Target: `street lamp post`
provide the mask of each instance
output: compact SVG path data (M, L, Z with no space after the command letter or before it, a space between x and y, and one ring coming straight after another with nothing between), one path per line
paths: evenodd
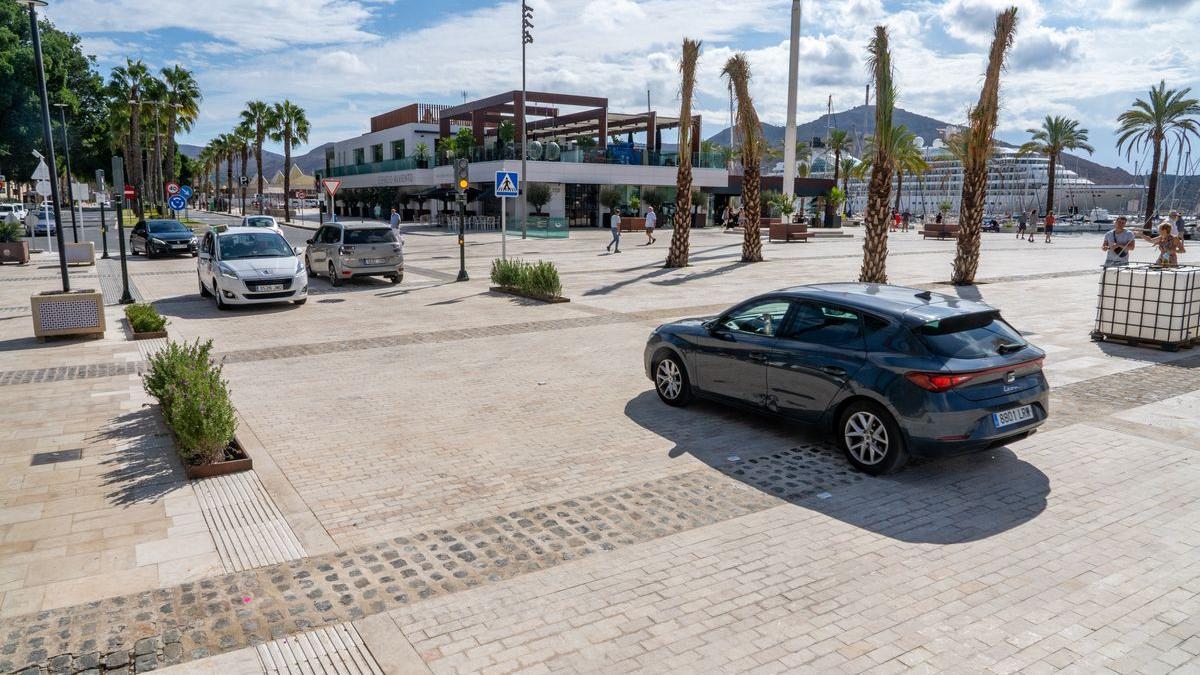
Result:
M528 152L527 115L528 107L527 103L526 66L526 47L534 41L531 33L533 10L522 0L522 89L520 118L522 122L521 129L522 134L521 169L520 181L521 185L519 205L522 234L522 239L527 239L527 220L528 212L525 186L528 184L527 161Z
M60 112L64 141L64 153L66 168L66 187L68 194L68 203L71 210L71 218L74 243L79 243L79 234L71 182L71 163L69 151L69 141L65 113L66 104L61 103L57 103L53 105L58 108Z
M40 34L37 19L36 8L47 4L45 0L17 0L17 4L27 6L29 10L32 43L35 59L35 65L38 77L38 88L40 96L44 140L46 145L47 159L50 166L55 166L55 159L51 123L40 38ZM56 207L54 211L55 225L63 293L70 292L70 285L65 255L61 216L61 210L57 206L60 202L57 180L50 180L51 195Z

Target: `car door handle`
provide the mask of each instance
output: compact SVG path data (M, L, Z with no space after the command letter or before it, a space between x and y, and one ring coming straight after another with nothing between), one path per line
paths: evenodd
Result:
M846 376L847 372L845 369L835 366L826 366L819 369L824 373L834 377L842 377Z
M753 352L748 355L749 360L755 362L764 363L769 359L765 353Z

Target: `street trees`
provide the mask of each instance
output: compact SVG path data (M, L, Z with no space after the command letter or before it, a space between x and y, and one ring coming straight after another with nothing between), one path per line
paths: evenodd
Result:
M176 161L178 146L176 135L179 130L190 131L199 115L199 107L202 97L198 84L190 71L177 65L161 69L162 82L165 86L165 102L168 109L166 138L167 144L167 155L164 170L166 178L174 181L180 177L177 170Z
M241 114L242 126L248 130L252 139L255 159L257 179L257 193L259 197L259 206L260 214L264 212L265 207L264 190L263 161L262 155L264 142L270 126L270 119L271 107L263 101L249 101Z
M146 65L140 60L126 59L126 64L112 69L110 89L116 107L124 106L128 130L124 145L125 153L126 175L141 198L145 193L145 178L142 165L141 100L152 79ZM137 218L144 219L143 201L138 198L132 205Z
M987 190L988 163L994 151L994 134L998 121L1000 102L1000 77L1007 53L1013 42L1017 24L1017 8L1014 6L1000 13L996 19L984 82L978 103L970 112L966 152L963 165L964 175L960 206L960 220L956 254L951 281L956 284L973 284L979 262L982 227Z
M742 254L742 262L759 262L763 260L760 228L761 207L759 196L761 189L761 163L766 144L762 134L762 129L749 88L751 75L748 59L744 53L737 53L728 60L722 71L738 103L738 111L735 126L738 131L743 172L742 181L742 200L745 216L745 227Z
M292 149L307 141L310 129L310 125L304 110L287 99L274 105L271 116L270 137L273 141L282 143L284 148L284 165L283 169L284 185L284 205L285 221L290 221L290 210Z
M692 173L691 150L694 133L699 133L692 125L692 111L697 65L702 45L701 41L684 38L679 69L681 77L681 105L679 135L679 148L680 160L678 164L676 182L676 208L671 242L665 264L667 268L687 267L689 257L691 220L688 207L692 185Z
M1134 151L1141 152L1152 148L1152 160L1145 211L1145 225L1149 226L1155 214L1159 177L1159 172L1166 173L1170 147L1163 147L1172 140L1178 149L1191 147L1191 136L1200 137L1200 100L1190 97L1191 88L1179 90L1166 88L1165 81L1160 80L1160 84L1151 88L1147 99L1137 98L1131 108L1118 117L1118 150L1125 148L1127 160Z
M894 167L895 141L900 140L893 123L893 115L897 93L896 89L887 28L881 25L876 27L868 48L869 62L876 90L875 131L864 225L865 229L863 261L860 273L860 282L887 284L886 263L890 192Z

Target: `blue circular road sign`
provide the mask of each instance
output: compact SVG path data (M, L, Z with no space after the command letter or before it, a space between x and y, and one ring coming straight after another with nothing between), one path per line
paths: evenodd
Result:
M186 200L191 199L193 195L193 191L191 187L186 185L180 186L179 196L181 196Z
M175 195L168 200L168 206L173 210L177 211L184 210L187 205L186 199L180 195Z

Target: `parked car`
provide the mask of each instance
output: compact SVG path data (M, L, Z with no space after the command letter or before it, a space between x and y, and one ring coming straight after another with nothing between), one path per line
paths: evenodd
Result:
M0 204L0 220L2 220L10 213L14 213L18 219L24 220L27 215L27 210L24 204L13 202Z
M683 320L658 327L649 338L644 357L646 371L663 402L679 407L700 396L832 429L852 465L867 473L882 474L900 469L910 456L942 456L993 447L1028 435L1045 421L1048 414L1048 385L1042 371L1044 352L1027 342L992 306L904 287L858 284L825 284L784 289L745 301L716 318Z
M291 302L301 306L307 301L308 277L299 256L299 251L290 246L284 237L276 232L265 228L219 227L205 233L200 243L197 264L199 289L202 296L215 298L218 309L225 309L230 305Z
M384 276L396 284L402 283L404 273L403 248L392 229L385 225L359 223L355 224L333 222L322 226L307 243L305 254L306 267L310 276L326 275L334 286L339 286L343 281L354 277L373 276Z
M177 220L156 219L137 222L132 229L129 238L130 255L144 254L150 258L162 255L188 254L197 256L197 239L192 230Z
M33 237L40 236L53 236L57 234L57 227L55 219L55 209L43 207L36 210L36 221L31 230L27 225L26 230L28 235ZM27 212L26 219L27 224L30 221Z
M239 226L244 227L263 228L270 229L282 235L283 233L275 218L271 216L256 215L244 216Z

